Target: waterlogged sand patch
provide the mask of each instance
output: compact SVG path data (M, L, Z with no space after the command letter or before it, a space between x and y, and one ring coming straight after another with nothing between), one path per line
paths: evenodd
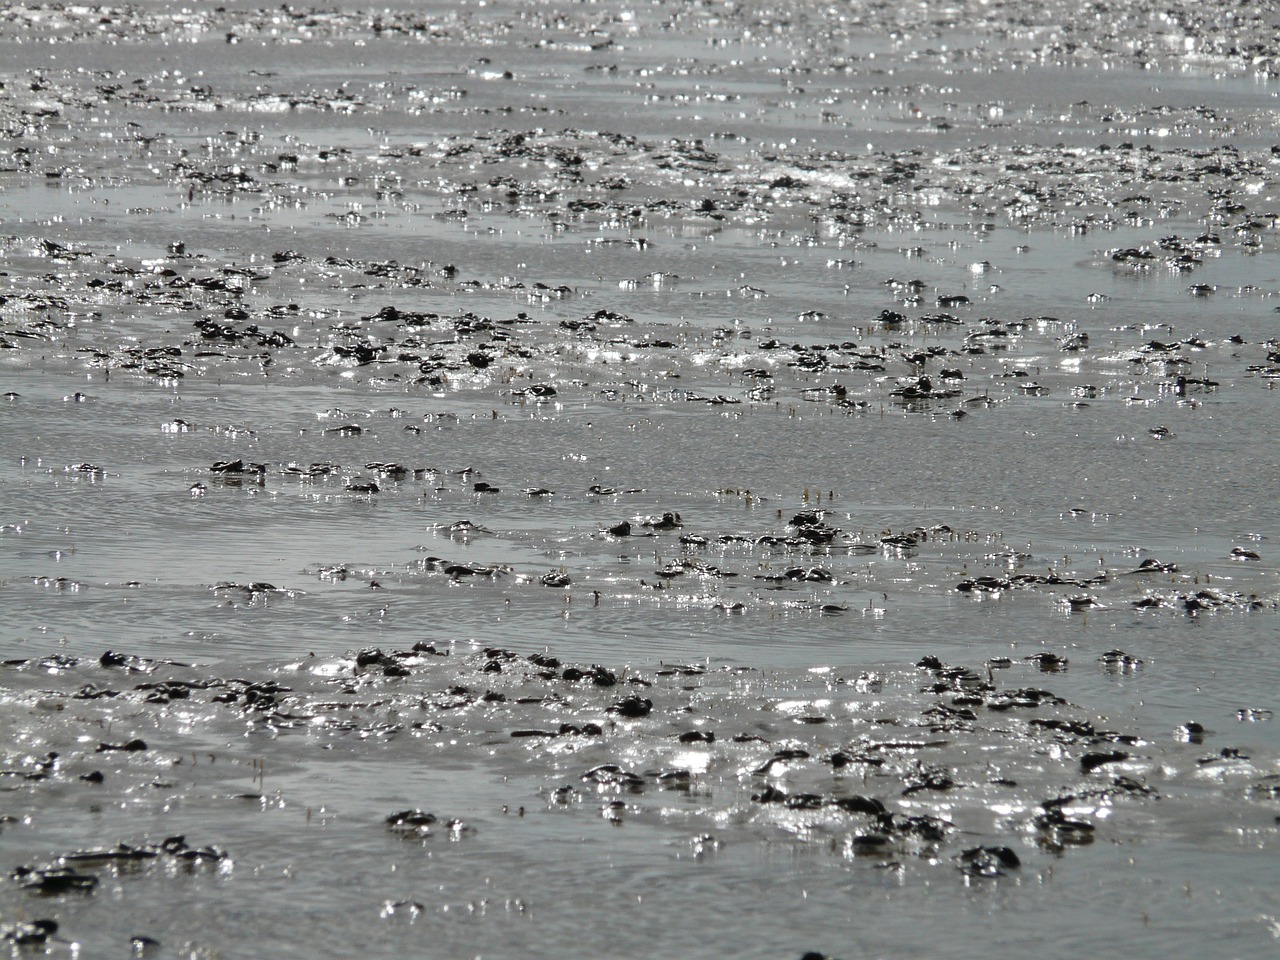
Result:
M404 651L378 649L261 667L251 676L225 677L204 667L107 652L95 659L47 657L4 664L10 714L42 719L22 732L5 755L6 834L30 861L13 867L5 899L13 910L54 912L62 935L97 942L82 916L101 916L97 904L113 898L144 912L148 898L167 898L156 886L218 885L217 898L244 896L279 868L271 849L324 884L372 870L360 901L383 898L383 920L411 912L429 926L441 921L426 887L397 898L404 884L376 869L381 857L410 862L457 846L459 857L473 849L482 870L512 830L568 836L602 823L652 839L663 858L691 856L714 876L719 856L765 861L793 849L825 883L864 885L886 870L905 885L1043 882L1063 865L1096 856L1095 847L1176 844L1191 819L1220 846L1233 834L1274 832L1275 752L1228 747L1229 734L1189 724L1178 730L1116 729L1049 690L1067 671L1142 674L1144 663L1115 649L1083 663L1052 655L952 666L926 655L914 666L873 672L824 667L796 672L696 663L609 667L462 643L424 642ZM183 936L183 919L155 917L135 933L171 943ZM504 906L538 917L552 893L528 887ZM332 822L349 838L339 862L323 862L324 833ZM184 835L198 821L202 847ZM413 846L382 850L387 837ZM119 917L102 921L119 936Z
M429 4L375 9L10 5L0 15L0 512L0 726L3 938L17 951L243 956L476 956L894 956L978 956L1032 937L1064 954L1266 953L1276 930L1274 688L1276 453L1274 16L1265 5L1126 4L824 5Z

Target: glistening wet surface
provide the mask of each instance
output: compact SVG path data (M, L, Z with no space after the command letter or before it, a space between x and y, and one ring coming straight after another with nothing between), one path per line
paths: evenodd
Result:
M0 16L0 380L0 867L5 944L17 954L221 957L470 956L913 957L1005 953L1262 956L1280 936L1275 876L1280 765L1274 725L1280 458L1275 15L1265 4L851 6L791 2L768 14L734 5L496 3L359 9L10 5Z

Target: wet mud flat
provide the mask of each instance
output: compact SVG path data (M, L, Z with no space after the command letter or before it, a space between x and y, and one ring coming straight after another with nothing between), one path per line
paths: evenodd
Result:
M492 4L381 9L11 5L0 16L0 379L0 724L0 917L15 954L367 955L607 956L677 950L693 956L984 956L996 951L1265 954L1280 930L1274 875L1280 767L1274 729L1280 459L1275 14L1265 5L960 5L914 10L789 4L768 15L728 5Z
M1226 843L1248 868L1266 871L1265 839L1275 831L1275 755L1218 746L1222 735L1194 723L1155 735L1112 728L1051 691L1071 665L1052 654L954 667L929 656L901 670L850 675L830 667L788 672L692 663L642 670L570 663L548 654L423 642L408 650L365 649L345 658L314 657L237 678L107 650L98 659L61 657L3 664L13 709L39 713L41 756L8 753L6 850L17 859L5 900L27 920L6 934L58 954L74 942L167 943L186 955L248 951L247 937L291 951L284 929L301 921L329 936L391 954L430 936L449 951L526 949L550 956L540 941L581 935L585 912L608 911L609 923L591 927L592 949L640 950L661 915L665 941L680 949L706 950L706 910L731 909L744 895L803 914L750 932L743 949L788 955L796 945L868 939L887 952L925 955L934 936L908 919L866 917L931 889L927 903L1030 922L1048 900L1081 909L1098 893L1082 889L1076 858L1103 860L1125 885L1166 845L1189 844L1186 880L1143 887L1129 899L1126 919L1163 942L1191 928L1262 944L1269 930L1242 931L1215 885L1226 879L1211 850ZM1140 674L1143 661L1114 649L1075 669L1114 679ZM1074 949L1088 948L1100 936L1065 916L1047 924ZM1184 919L1165 926L1157 912L1167 907ZM36 917L60 926L41 940ZM48 851L48 837L62 836L66 847Z

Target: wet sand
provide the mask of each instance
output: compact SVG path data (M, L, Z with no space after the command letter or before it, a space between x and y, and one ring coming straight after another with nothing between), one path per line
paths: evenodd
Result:
M921 11L791 4L767 16L738 7L590 5L430 5L401 10L15 6L0 14L0 257L0 718L1 920L14 953L192 956L406 956L429 942L440 956L936 956L1005 952L1262 955L1280 930L1274 875L1280 768L1274 730L1279 460L1274 17L1263 5L953 5Z

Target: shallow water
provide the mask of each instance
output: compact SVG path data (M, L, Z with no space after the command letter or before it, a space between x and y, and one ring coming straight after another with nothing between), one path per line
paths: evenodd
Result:
M175 956L406 956L428 939L441 956L927 956L1015 950L1262 956L1280 935L1274 876L1280 755L1274 731L1279 451L1273 13L1245 3L1226 29L1197 5L1134 6L1108 22L1067 3L909 12L790 3L772 19L739 9L602 2L567 11L531 4L441 5L374 13L11 6L0 20L0 108L10 145L0 175L0 605L2 920L56 919L57 935L13 950L113 955L145 935ZM59 864L97 879L91 891L58 888ZM438 817L418 831L385 821L415 807ZM126 843L133 859L60 859Z

